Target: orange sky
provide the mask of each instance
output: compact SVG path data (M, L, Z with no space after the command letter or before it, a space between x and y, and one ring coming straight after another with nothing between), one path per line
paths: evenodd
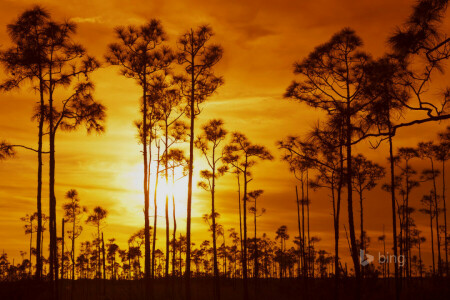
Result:
M376 57L386 50L386 37L410 14L411 0L389 1L328 1L324 0L308 1L221 1L213 0L173 1L122 1L54 1L0 0L0 45L5 48L9 42L5 28L24 10L38 3L47 8L55 19L71 19L80 25L75 39L84 45L90 54L102 59L108 44L114 40L113 29L117 25L140 24L151 18L160 19L169 36L169 45L174 45L177 36L189 28L208 22L216 33L214 41L223 45L225 53L215 72L225 77L225 84L204 106L204 110L197 121L198 126L211 118L223 118L228 131L241 130L253 141L267 146L276 158L273 162L263 162L256 167L250 189L265 189L258 207L266 207L267 213L258 219L260 233L265 232L271 237L280 225L288 225L292 240L295 235L295 182L285 163L280 161L281 152L276 149L275 142L288 135L303 135L317 120L318 114L306 106L282 99L282 95L293 78L292 63L304 57L317 45L328 40L332 34L346 26L353 27L365 42L365 49ZM96 86L96 98L108 107L107 130L103 135L87 135L82 131L60 134L57 138L57 208L61 208L64 193L73 187L78 190L82 203L92 209L97 204L109 209L105 238L115 237L121 247L131 234L143 225L143 194L140 187L140 147L137 143L132 123L138 116L139 87L131 80L118 76L118 69L106 65L92 76ZM19 250L27 250L28 238L24 236L20 217L35 210L36 154L19 150L16 159L0 162L0 250L4 249L12 257L19 258ZM27 86L18 91L0 95L0 137L13 143L35 146L37 142L37 125L30 120L35 95ZM388 194L377 188L365 200L366 228L372 238L371 249L378 248L376 237L380 235L384 224L390 242L391 215ZM311 233L323 239L317 246L330 251L333 242L331 204L325 191L311 195ZM235 177L229 175L219 180L217 206L226 229L238 226ZM209 194L196 188L194 195L193 212L193 239L197 242L210 237L205 234L207 228L200 216L210 211ZM396 144L414 146L418 141L431 139L449 123L443 124L430 124L399 132ZM357 147L372 159L384 164L387 154L385 146L370 151L363 145ZM185 196L177 198L178 229L185 231ZM427 218L417 214L417 224L424 233L428 233ZM344 232L341 233L341 255L348 256L348 250ZM79 242L91 238L91 230L86 226ZM159 239L162 248L164 223L161 217ZM418 192L412 203L417 207L422 194ZM341 224L347 223L344 204ZM196 164L196 177L202 165ZM422 162L416 159L415 166L423 166ZM432 93L437 93L443 86L438 86Z

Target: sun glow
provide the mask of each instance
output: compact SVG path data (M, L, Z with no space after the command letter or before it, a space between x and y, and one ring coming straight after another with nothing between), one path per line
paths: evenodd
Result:
M168 196L169 213L171 217L173 213L173 201L175 201L175 207L177 219L179 215L181 218L185 217L187 192L187 177L183 176L181 171L175 170L174 179L171 170L169 173L168 183L162 173L158 180L156 201L158 212L158 216L164 215L165 211L166 196ZM117 177L117 184L121 187L128 191L129 198L126 201L131 200L138 205L144 205L143 198L143 191L144 169L142 164L136 164L119 173ZM154 203L156 176L156 166L152 166L150 170L149 192L150 208L153 213Z

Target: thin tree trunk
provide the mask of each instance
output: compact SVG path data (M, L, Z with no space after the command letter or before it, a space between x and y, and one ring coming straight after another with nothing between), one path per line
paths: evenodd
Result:
M363 201L362 188L360 184L359 188L360 208L360 248L363 252L365 250L364 247L365 243L364 242L364 238L363 219ZM364 270L362 267L361 271L361 275L364 279Z
M302 241L301 240L302 236L301 232L300 217L300 205L298 195L298 190L297 185L295 186L296 194L297 213L297 218L299 237L299 257L298 276L300 279L300 271L302 263L301 246Z
M56 212L55 180L55 139L56 129L54 125L54 119L53 95L54 85L52 77L52 68L51 65L48 72L49 74L49 142L50 153L49 164L49 220L50 244L50 278L53 283L53 299L59 299L58 290L58 272L57 245Z
M152 259L151 268L151 277L155 279L155 258L156 242L157 222L157 191L159 180L160 157L160 145L158 145L157 149L157 162L156 177L155 181L154 200L154 221L152 250L151 261Z
M247 186L248 182L247 177L247 157L246 155L244 174L244 186L243 207L243 225L244 233L243 246L244 244L243 253L243 278L244 296L244 300L248 300L249 298L248 288L247 259L247 222L246 224L247 210Z
M102 259L103 275L103 280L106 280L106 262L105 249L104 238L103 231L101 236L102 248Z
M75 208L73 205L72 214L73 221L72 232L72 253L71 257L72 261L72 290L73 288L73 282L75 279L75 237L76 221Z
M42 227L42 168L43 164L42 155L43 141L44 111L44 88L42 76L42 67L39 62L39 77L40 109L38 131L38 174L37 179L38 183L37 188L37 214L38 218L36 244L36 274L35 276L37 280L40 280L42 276L42 251L41 236L43 236Z
M431 242L432 260L432 267L433 275L435 275L435 262L434 249L433 224L433 215L432 198L430 193L430 202L429 206L430 214L430 222L431 238Z
M306 283L308 276L308 271L307 273L308 267L308 262L306 258L305 243L305 213L304 208L305 200L304 193L304 189L303 172L302 175L301 180L302 200L302 245L303 265L303 274Z
M220 300L220 289L219 274L217 258L217 252L216 229L215 206L215 176L216 172L215 165L215 147L213 148L212 159L212 186L211 190L212 204L212 209L211 207L212 215L212 219L213 241L213 261L215 288L215 299Z
M437 241L438 261L438 275L441 276L442 274L442 263L440 249L440 243L439 222L439 209L437 197L436 179L435 178L434 164L433 159L430 159L431 161L432 170L433 178L434 201L435 207L435 213L436 231Z
M64 246L64 241L65 221L63 217L62 220L62 231L61 236L62 240L61 245L62 243L61 252L61 279L64 279Z
M237 178L238 186L238 195L239 213L239 219L240 237L239 235L240 240L241 254L243 253L243 241L242 222L241 202L240 191L240 174L238 169L236 169ZM242 258L241 260L241 266L242 264ZM242 267L243 269L243 266Z
M172 197L173 207L173 247L172 266L172 275L175 279L175 274L176 256L176 234L177 226L176 217L175 202L175 198L173 193ZM173 173L172 175L173 177L173 185L175 182L175 175L174 168L172 169ZM180 253L181 251L181 243L180 245Z
M444 224L444 235L445 237L444 242L445 250L446 274L447 278L450 274L449 274L448 253L448 249L447 220L446 200L445 195L445 159L443 159L442 162L442 194L443 204Z
M30 216L31 221L30 222L30 235L29 252L29 259L30 265L29 274L31 277L32 269L32 251L32 247L33 231L33 226L32 217Z
M392 131L390 119L388 124L389 130L389 150L391 181L391 196L392 214L393 228L392 226L393 234L393 243L394 257L398 258L397 245L397 233L396 210L395 187L395 180L394 157L393 152ZM396 299L399 300L400 298L400 284L398 270L398 261L394 261L395 283L395 289Z
M191 284L190 280L191 274L191 262L190 258L191 252L191 221L192 199L193 170L194 154L194 141L195 137L194 133L195 117L195 107L194 109L195 101L195 56L192 52L191 59L191 84L190 107L190 134L189 155L189 159L188 186L187 208L186 235L186 256L185 277L186 281L185 288L185 296L186 300L191 300ZM191 42L193 42L193 32L191 29L191 38Z
M148 112L147 103L147 85L146 72L144 71L142 84L143 88L142 90L143 96L143 107L142 122L143 120L142 145L144 173L143 183L144 191L144 250L145 292L145 299L150 299L150 275L151 271L150 266L150 246L149 203L149 176L150 178L149 169L150 171L149 165L147 147L147 116Z
M168 209L169 202L169 198L168 191L166 191L165 204L165 208L166 230L166 256L165 273L165 277L168 278L169 276L169 271L170 251L170 244L169 246L170 239L170 234L169 213L169 207ZM168 123L166 118L165 123L165 153L166 157L165 162L165 171L166 189L168 188L169 182L169 177L168 172L169 174L168 165L168 158L167 160L169 147L168 142Z

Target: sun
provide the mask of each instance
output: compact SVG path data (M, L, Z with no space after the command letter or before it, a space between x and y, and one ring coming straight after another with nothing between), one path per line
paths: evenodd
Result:
M168 197L168 201L170 213L172 216L173 202L175 200L175 206L176 214L181 216L185 215L186 208L187 190L188 183L187 178L181 171L176 170L174 175L175 179L174 181L172 172L170 172L168 181L167 183L164 176L159 176L156 194L156 202L158 209L158 215L163 215L165 211L166 196ZM143 190L144 169L142 164L135 164L133 165L123 167L123 171L118 173L116 181L118 185L127 191L129 200L134 199L139 205L143 203ZM156 180L156 166L151 166L150 171L149 197L151 210L154 207L155 186Z

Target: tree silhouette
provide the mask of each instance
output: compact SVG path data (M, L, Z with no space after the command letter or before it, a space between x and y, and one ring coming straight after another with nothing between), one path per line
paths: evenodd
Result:
M327 43L317 47L302 61L294 64L294 73L302 76L302 82L293 82L286 91L285 97L292 98L316 108L321 108L330 115L336 115L343 119L343 133L346 151L347 191L348 196L347 202L352 258L356 277L358 281L356 292L359 298L360 292L360 268L356 242L353 214L352 179L353 175L352 160L352 149L355 135L360 133L362 129L358 123L362 109L367 106L371 99L362 96L361 92L366 79L365 67L371 60L368 54L361 51L362 41L352 29L346 28L335 34Z
M285 273L285 265L286 267L285 256L286 244L286 240L290 239L289 238L289 236L287 233L287 226L283 225L277 229L276 234L275 240L280 240L280 252L281 256L280 265L280 271L279 269L280 274L280 278L283 278L283 274Z
M21 35L27 22L37 22L40 29L32 28L43 31L32 39L39 39L46 47L37 52L32 48L27 50L35 53L37 57L33 55L29 58L33 64L38 59L40 66L30 65L39 69L36 73L44 76L40 80L41 97L47 96L47 103L39 108L35 116L41 122L47 122L49 129L50 159L49 183L50 219L50 279L58 279L58 267L56 237L56 212L55 183L55 138L57 129L73 130L84 123L89 131L94 130L100 131L104 129L100 123L104 117L104 107L94 101L92 95L93 85L88 80L87 75L99 67L99 63L93 58L87 55L82 46L73 42L72 37L76 32L76 24L69 22L58 23L50 20L38 7L34 11L25 12L24 16L19 17L17 24L11 24L10 29L11 35L18 38L17 42L22 42L29 37ZM72 87L74 89L67 98L63 96L60 109L55 104L55 92L58 88ZM57 287L55 283L53 293L57 293ZM80 75L84 75L85 80L80 80ZM72 84L74 79L78 80L77 84ZM40 267L38 265L37 272L39 277ZM31 30L27 27L26 32ZM26 18L31 17L31 21ZM41 19L36 21L36 17Z
M83 228L80 224L81 222L81 218L83 213L87 212L87 207L80 207L80 200L78 196L78 192L74 189L72 189L66 192L65 198L69 201L63 204L64 218L67 223L72 223L72 230L68 230L69 238L72 243L71 247L72 273L72 281L76 280L75 279L75 246L76 238L80 236Z
M444 224L444 234L445 260L446 264L445 265L446 271L447 277L449 273L448 252L448 241L449 239L447 233L447 219L446 200L445 193L446 195L445 174L445 164L448 159L450 159L450 127L447 127L445 131L439 134L440 143L434 149L435 154L435 158L442 163L442 200L443 204Z
M165 153L161 159L165 166L167 164L167 169L172 170L172 184L175 185L175 182L181 178L175 178L175 170L178 168L182 168L182 177L186 176L186 168L188 164L188 160L185 156L184 151L179 149L170 149L167 154ZM175 200L175 196L176 195L172 194L173 218L173 222L174 226L173 230L172 247L172 276L175 277L176 263L176 247L180 248L182 245L178 245L176 237L177 228L177 224L175 210L176 205ZM175 126L175 131L183 134L175 135L175 140L180 140L186 131L184 126L181 122L179 126Z
M31 275L32 263L31 257L33 252L32 249L33 234L37 229L33 222L37 219L37 213L31 214L33 215L26 214L26 216L21 218L20 220L25 223L24 227L25 231L25 234L30 234L29 254L30 271L30 275Z
M433 234L434 236L433 227L433 219L435 216L435 211L433 197L433 190L431 190L429 194L430 195L424 195L421 200L422 205L423 204L424 208L420 209L420 213L421 212L430 216L430 227L431 235L430 233L431 241L432 263L432 268L433 276L435 273L435 262L434 245L434 241Z
M143 25L139 26L117 27L115 31L118 42L109 45L106 60L112 65L120 66L120 71L123 76L134 79L141 88L142 96L142 118L140 139L143 147L143 154L144 176L143 180L144 192L144 198L145 238L145 277L147 281L150 279L150 260L149 205L149 164L151 160L148 156L148 149L151 145L148 140L153 128L148 126L149 108L154 100L149 97L149 81L152 75L156 73L165 72L174 58L172 53L169 48L162 46L162 44L166 39L166 35L159 20L153 19ZM149 284L146 284L146 298L150 297Z
M215 283L215 298L220 300L220 290L219 273L217 257L217 246L215 210L215 201L216 181L218 177L224 175L227 170L227 166L225 165L220 166L223 155L216 152L220 150L219 147L226 138L227 132L223 127L223 121L219 119L212 119L204 125L202 127L203 132L195 141L196 148L200 149L207 162L210 169L202 170L200 173L201 178L205 180L198 183L200 187L211 193L211 207L212 225L213 247L213 263Z
M372 162L366 158L361 154L359 154L353 158L354 164L353 188L358 192L360 200L360 249L365 250L364 247L365 243L364 239L363 214L363 193L365 190L369 191L376 186L376 181L384 177L385 173L384 168L377 164Z
M230 164L237 169L243 174L243 183L244 187L243 196L243 229L244 234L243 241L244 246L242 256L243 275L244 295L244 299L248 300L247 263L247 224L246 220L247 214L248 188L248 184L252 179L252 174L249 170L256 164L257 159L266 160L271 160L274 158L267 149L263 146L252 144L243 133L234 132L232 135L232 142L224 148L224 162Z
M436 178L438 174L438 170L435 171L434 165L435 149L435 145L431 142L422 142L418 144L418 150L419 156L423 159L429 159L431 168L430 177L432 181L433 185L433 193L435 214L436 230L437 239L436 237L437 247L438 259L437 264L438 262L438 274L442 276L442 266L440 246L441 246L440 241L440 235L439 230L440 232L439 221L439 210L437 190L436 182Z
M85 222L85 223L93 226L96 227L97 231L97 235L95 243L97 247L97 272L96 276L99 277L101 276L101 269L100 248L101 236L100 231L101 227L105 225L104 224L105 220L108 215L108 211L99 206L98 206L94 208L92 213L88 216Z
M27 10L18 17L16 22L8 25L9 34L14 46L7 50L1 53L1 61L8 73L9 77L6 82L1 85L1 89L9 90L18 86L25 81L37 82L34 87L39 91L39 115L44 116L45 98L44 99L45 88L45 80L44 75L47 62L50 44L47 41L47 33L49 29L50 14L38 5L31 9ZM37 152L38 156L37 187L37 208L38 222L36 245L36 278L40 280L42 273L41 249L42 223L42 151L44 127L44 118L40 116L38 128L38 147ZM1 150L5 149L2 143ZM0 151L0 158L3 156Z
M248 193L249 201L253 201L254 205L249 208L249 212L253 214L254 218L254 250L254 279L258 279L259 270L258 255L257 231L257 227L256 218L262 216L265 212L265 207L258 211L257 204L257 199L263 194L263 190L255 190ZM256 289L256 284L255 287L255 295L257 290Z
M186 299L189 300L191 296L190 291L190 279L191 275L190 268L190 263L191 225L192 189L192 183L194 156L194 139L195 117L201 112L199 105L215 92L219 86L223 84L223 79L213 74L213 68L220 60L224 51L219 45L209 44L210 39L214 35L212 29L208 26L204 25L199 27L195 30L192 29L183 34L178 41L178 63L184 66L185 75L181 76L177 78L182 94L185 98L187 103L186 113L190 120L189 168L188 173L187 219L187 225L186 236L187 240L186 261L186 269L185 273L186 279Z
M182 100L179 91L173 83L172 77L165 75L157 74L152 77L149 86L151 100L155 102L157 111L159 109L160 119L160 124L162 136L160 137L164 146L164 151L161 158L164 165L164 174L167 186L169 186L169 160L164 159L166 153L169 153L171 146L178 142L183 141L186 137L187 125L180 121L179 120L183 113L180 106ZM165 196L166 238L166 261L169 261L169 246L170 238L169 215L168 209L169 201L169 195L167 192ZM165 276L169 276L169 264L165 263ZM156 222L154 229L156 232Z

